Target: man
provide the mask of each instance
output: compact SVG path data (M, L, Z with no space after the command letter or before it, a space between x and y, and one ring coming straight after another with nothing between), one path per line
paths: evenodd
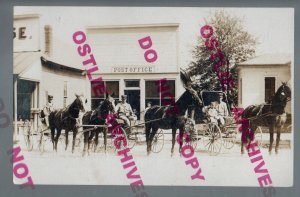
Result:
M130 125L130 120L137 120L137 117L135 116L129 103L126 102L127 98L127 95L122 95L121 98L121 102L117 104L115 110L118 115L119 118L125 121L125 126L129 127Z
M49 127L49 116L52 111L54 111L53 101L53 97L52 95L48 95L48 101L44 107L43 110L45 121L47 126Z
M147 101L147 106L145 110L145 114L146 112L146 111L152 107L152 103L149 101L148 103Z
M225 119L223 119L229 115L227 104L224 102L223 101L223 93L219 93L219 102L216 109L217 109L218 113L218 114L221 118L220 119L221 124L224 125L225 123Z

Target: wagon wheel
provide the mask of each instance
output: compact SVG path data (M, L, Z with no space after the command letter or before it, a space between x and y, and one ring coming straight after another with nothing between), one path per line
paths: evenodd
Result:
M38 134L38 148L41 154L43 154L45 150L45 139L44 132L46 131L42 131L42 129L40 126L38 129L39 136Z
M227 128L228 131L227 131L223 137L223 145L226 149L230 149L233 148L236 142L236 138L237 132L236 134L236 129L231 128Z
M156 134L154 137L152 142L152 146L151 150L153 153L157 153L161 152L164 145L164 133L162 129L160 129Z
M262 145L262 136L263 136L261 127L259 126L258 126L255 132L255 138L254 139L259 147L263 146Z
M197 147L197 142L198 140L197 133L193 133L195 134L188 134L188 137L183 139L183 144L187 144L191 146L193 149L195 151Z
M121 150L126 148L129 147L130 142L129 142L127 137L126 132L123 127L120 127L122 131L122 133L120 134L115 134L115 135L111 137L111 144L114 151L117 151L117 146L121 147L119 149ZM117 138L124 139L124 137L127 143L127 147L126 145L125 147L123 142L121 142L121 140L116 141L116 145L115 142L115 141Z
M138 140L137 131L138 131L137 127L127 127L125 130L125 131L127 138L127 147L131 149L133 148Z
M222 145L223 142L222 137L221 131L218 125L213 123L208 123L208 129L204 131L204 136L207 136L202 140L204 141L204 145L210 153L210 155L217 155L220 153Z
M33 136L31 134L28 134L24 135L24 137L25 145L28 151L32 151L33 147Z

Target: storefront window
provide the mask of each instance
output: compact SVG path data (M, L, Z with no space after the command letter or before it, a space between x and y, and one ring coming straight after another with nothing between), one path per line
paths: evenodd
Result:
M107 92L114 98L116 102L119 100L119 81L103 81L104 85L105 84ZM106 94L101 95L99 96L95 96L93 90L91 90L91 108L94 109L98 107L100 104L102 100L103 102L106 97Z
M131 87L135 87L139 88L139 80L125 80L125 87L127 88Z
M157 105L162 106L160 105L165 105L173 100L174 102L175 97L162 97L161 90L158 89L159 85L156 84L156 81L152 80L150 81L146 81L145 84L146 95L145 102L146 108L148 102L151 102L152 106ZM166 83L169 88L168 93L169 93L175 96L175 80L167 80L167 83Z

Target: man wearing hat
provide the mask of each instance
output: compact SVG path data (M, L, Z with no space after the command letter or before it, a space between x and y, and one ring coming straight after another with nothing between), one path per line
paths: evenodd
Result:
M116 109L115 107L116 113L117 113L119 118L125 121L126 126L130 126L130 120L136 120L137 118L133 112L130 104L126 102L127 98L127 95L121 95L121 102L117 104Z
M52 95L48 95L48 101L45 106L44 105L43 111L45 118L46 125L49 127L49 116L52 111L54 111L54 106L52 100L53 102L53 97Z

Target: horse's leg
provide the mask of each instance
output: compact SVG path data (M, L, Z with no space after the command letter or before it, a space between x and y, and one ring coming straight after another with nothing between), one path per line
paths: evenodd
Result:
M275 153L278 154L279 143L280 141L280 136L282 128L281 126L277 128L276 144L275 149Z
M146 122L145 127L146 139L147 151L147 155L149 155L151 151L151 144L149 144L150 142L149 138L150 136L151 127L149 123L148 125Z
M77 129L76 127L74 130L73 128L73 133L72 146L72 153L74 153L75 147L76 138L78 130Z
M88 140L88 156L90 153L90 149L93 138L95 134L95 130L92 130L89 135Z
M96 129L95 132L95 137L94 141L95 145L94 148L94 152L96 152L98 144L98 140L99 134L100 133L99 129Z
M181 151L183 143L183 136L184 132L183 128L180 128L179 133L180 140L179 147L179 153L181 157ZM175 137L176 135L176 130L175 132Z
M84 132L83 136L84 134L84 146L82 156L85 156L87 150L89 135L89 131L85 132ZM82 129L85 130L85 128Z
M61 129L57 129L57 134L55 138L55 149L57 153L57 146L59 138L61 134Z
M105 128L102 128L103 135L104 139L104 150L106 154L107 148L107 130L109 129Z
M55 141L54 137L55 133L55 128L51 128L51 139L53 146L53 150L55 150Z
M270 155L272 151L273 141L274 140L273 137L274 131L274 127L272 124L269 128L270 136L270 142L269 149L269 153Z
M67 150L68 144L68 135L69 131L67 130L65 130L65 150Z
M171 152L171 156L173 156L174 152L175 139L176 135L176 130L178 130L173 128L172 131L172 145Z
M148 140L149 146L149 150L148 155L149 155L152 149L152 142L154 138L154 137L156 134L159 128L153 128L152 126L152 131L151 132Z

